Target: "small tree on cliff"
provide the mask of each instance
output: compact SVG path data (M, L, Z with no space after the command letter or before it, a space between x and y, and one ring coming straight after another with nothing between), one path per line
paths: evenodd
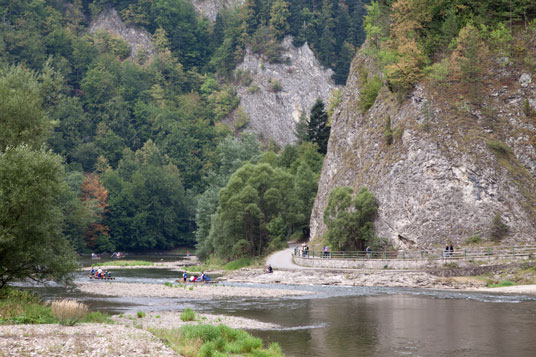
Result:
M377 215L378 205L374 195L365 188L361 188L355 197L352 200L353 189L349 187L337 187L331 192L328 200L328 204L324 212L324 221L327 227L327 232L325 237L328 243L333 249L344 250L362 250L373 241L375 236L373 223Z

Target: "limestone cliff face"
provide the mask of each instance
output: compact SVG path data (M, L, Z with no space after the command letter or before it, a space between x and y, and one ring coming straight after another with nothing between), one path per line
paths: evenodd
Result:
M154 47L152 43L152 38L149 32L140 28L128 27L123 23L115 9L108 9L97 16L90 24L89 32L93 33L99 30L105 30L111 33L119 36L130 45L131 51L131 58L134 59L137 55L139 51L143 51L145 55L150 57L154 52Z
M364 185L373 192L379 202L379 215L375 227L378 235L389 239L397 247L427 247L450 240L458 245L477 232L483 238L489 236L492 219L498 213L509 228L506 242L536 242L536 117L524 114L522 107L526 100L536 109L536 88L531 74L508 67L496 70L486 93L487 102L493 110L487 116L477 110L469 113L459 103L463 98L449 98L442 102L421 84L401 102L384 85L373 107L363 113L358 105L361 93L359 67L374 74L374 64L361 52L353 61L342 104L333 116L331 134L311 219L311 239L320 240L326 229L322 218L329 194L335 186L349 186L357 190ZM386 116L391 117L394 142L388 146L384 137ZM506 143L505 151L497 147L498 142ZM488 126L490 119L495 124Z
M282 43L283 50L282 55L283 63L271 64L263 61L261 57L248 51L243 62L238 67L238 71L242 71L243 75L249 76L251 80L249 84L238 86L237 90L241 99L240 106L247 115L249 120L245 130L256 133L263 141L273 140L283 146L295 141L295 126L302 112L308 114L316 99L320 97L326 103L333 89L338 88L331 79L332 69L326 69L320 64L307 44L297 48L293 46L291 38L287 37ZM274 89L279 85L281 89Z
M241 6L245 0L192 0L192 3L196 9L197 12L205 16L211 20L211 21L215 21L218 13L223 10L231 8L235 6Z

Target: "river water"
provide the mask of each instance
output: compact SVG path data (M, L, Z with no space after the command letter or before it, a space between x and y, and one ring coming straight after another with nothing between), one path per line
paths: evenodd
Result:
M74 291L69 292L60 287L33 288L46 298L61 296L71 296L86 301L91 308L113 313L164 310L182 310L189 307L199 312L209 312L251 318L280 325L281 329L263 331L255 330L249 332L269 342L278 342L286 355L293 356L514 356L536 356L536 298L531 296L457 292L416 289L369 287L313 286L231 284L237 286L252 286L266 289L281 288L313 291L314 295L275 299L246 299L242 298L196 301L181 299L157 298L118 298L87 295ZM176 279L181 273L160 269L117 269L113 271L118 281L144 282L160 284ZM83 274L78 279L87 279Z

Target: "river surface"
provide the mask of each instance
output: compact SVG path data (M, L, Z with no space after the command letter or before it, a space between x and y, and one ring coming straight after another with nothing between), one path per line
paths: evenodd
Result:
M536 356L536 297L531 296L457 292L416 289L369 287L313 286L234 284L229 285L260 287L266 289L279 288L314 291L313 295L277 299L239 298L216 300L194 300L171 298L121 298L82 294L76 291L66 291L63 287L33 288L46 298L62 296L78 298L88 303L91 308L112 313L126 312L168 310L183 310L188 307L200 312L216 313L251 318L280 325L281 329L249 332L269 342L278 342L287 356ZM113 269L118 281L162 284L180 277L180 272L158 269ZM77 278L87 282L84 273Z

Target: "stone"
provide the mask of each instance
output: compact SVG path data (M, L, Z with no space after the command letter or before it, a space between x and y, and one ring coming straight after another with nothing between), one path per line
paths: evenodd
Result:
M525 88L529 86L531 84L532 80L531 75L527 73L523 73L520 77L519 80L519 84L520 82L521 87Z

